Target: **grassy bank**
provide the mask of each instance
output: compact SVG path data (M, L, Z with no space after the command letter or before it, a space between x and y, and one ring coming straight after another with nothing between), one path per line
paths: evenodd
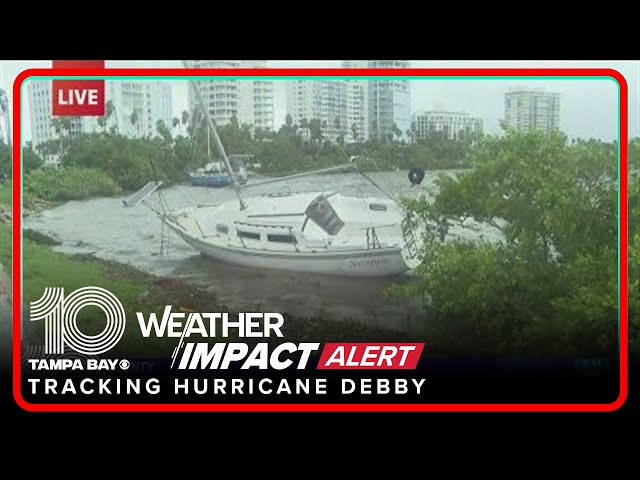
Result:
M8 178L4 183L0 184L0 207L12 205L12 180Z
M23 183L25 203L29 200L36 198L47 201L58 202L63 202L71 200L77 200L99 196L112 196L122 192L120 186L108 175L104 171L92 168L60 167L62 168L43 168L26 174Z
M7 274L11 274L11 229L8 224L1 220L1 218L9 218L12 202L11 196L12 194L12 181L9 179L0 185L0 264L2 264L4 269Z

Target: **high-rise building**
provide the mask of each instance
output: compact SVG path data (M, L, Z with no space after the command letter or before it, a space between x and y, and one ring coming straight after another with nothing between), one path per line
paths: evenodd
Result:
M266 79L226 79L206 80L198 81L203 100L207 106L210 115L217 125L223 126L228 124L231 120L232 116L236 116L239 125L248 124L255 128L273 129L274 123L274 106L273 81ZM214 69L243 68L266 68L266 61L236 60L225 61L215 60L197 60L189 63L192 68L210 68ZM190 111L194 113L196 101L193 91L189 88L189 101Z
M560 123L560 94L556 92L548 92L541 88L525 88L518 87L509 89L505 94L505 121L508 126L519 131L536 129L549 133L550 131L559 129Z
M369 136L387 140L392 138L396 140L409 140L411 124L411 101L410 84L408 80L404 79L385 78L377 80L366 80L366 90L367 111L363 113L367 120ZM402 60L368 60L364 61L343 61L343 68L368 68L372 69L383 68L410 68L410 62Z
M476 117L472 117L466 112L453 112L434 110L414 115L412 128L413 134L416 140L425 139L429 137L430 132L445 132L449 139L457 140L474 133L483 133L483 119Z
M301 129L301 134L309 136L313 134L310 127L313 121L319 121L320 130L323 138L334 141L341 137L345 138L349 128L347 112L347 83L341 79L313 80L290 80L287 86L287 112L292 118L293 123Z
M346 81L346 106L347 110L346 114L347 122L347 143L362 142L369 138L369 126L368 117L369 119L368 90L367 81Z
M255 128L261 128L264 130L273 130L274 126L274 88L273 81L266 79L243 79L238 81L240 86L239 93L239 101L238 120L240 125L247 124L251 125ZM251 61L245 60L240 62L240 68L267 68L266 61Z
M411 101L409 81L402 79L359 80L355 79L308 80L300 79L291 81L287 84L287 113L292 116L293 123L300 127L315 118L320 119L323 136L333 142L341 137L348 143L364 141L373 136L385 139L410 140L411 118ZM351 61L342 62L343 68L409 68L409 61ZM303 128L302 133L310 134Z
M59 160L58 154L42 150L40 148L50 140L59 140L62 142L66 139L73 139L83 132L83 117L76 116L58 117L65 120L66 125L62 125L61 122L55 122L52 113L52 82L49 80L33 80L28 83L28 95L30 118L30 123L33 149L40 154L46 165L56 165Z
M370 127L369 122L369 80L348 80L346 83L347 127L347 135L346 139L347 143L361 142L367 140L369 136ZM368 68L368 61L343 61L342 68Z
M157 133L156 125L158 120L162 120L169 129L171 129L172 114L171 87L167 82L157 81L142 81L112 80L106 82L105 102L112 102L114 109L112 114L100 126L100 117L90 116L57 117L62 120L68 121L66 126L61 126L52 115L52 85L50 80L31 80L28 85L28 94L32 142L33 148L43 156L46 164L58 164L58 155L45 152L38 148L51 140L72 139L83 133L106 131L115 128L118 133L128 137L154 137ZM131 115L135 111L137 115Z
M173 119L171 85L164 81L146 81L114 80L107 82L106 91L106 99L112 101L114 110L104 127L100 127L96 124L87 125L84 131L98 131L102 128L109 129L115 127L120 134L130 138L153 137L158 134L157 125L160 119L171 132Z

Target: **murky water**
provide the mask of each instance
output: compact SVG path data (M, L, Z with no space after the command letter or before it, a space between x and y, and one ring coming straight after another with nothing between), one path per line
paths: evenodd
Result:
M98 198L81 201L72 201L53 209L44 211L25 220L25 226L58 238L62 243L56 250L68 253L92 253L99 257L126 263L153 274L179 279L204 288L216 295L217 299L231 308L246 311L265 311L286 312L303 317L321 317L339 320L355 320L373 326L406 330L415 324L420 315L420 301L410 299L392 300L385 295L385 286L390 282L402 282L411 278L411 273L391 278L356 278L248 268L224 263L201 255L161 224L153 212L144 206L123 208L122 198ZM383 194L357 172L309 177L246 189L243 194L252 195L286 190L301 191L335 190L351 195L379 196ZM172 208L235 199L235 193L230 188L218 189L181 185L163 189L163 195ZM439 174L452 172L428 172L421 185L412 187L404 171L368 174L372 180L396 196L433 195L434 182ZM470 237L491 233L486 229L472 229L458 228L454 233ZM249 182L259 182L260 178L250 178Z

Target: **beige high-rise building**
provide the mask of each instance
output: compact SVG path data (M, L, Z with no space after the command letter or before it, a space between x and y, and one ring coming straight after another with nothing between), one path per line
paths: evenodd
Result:
M547 132L559 129L560 125L560 94L556 92L548 92L541 88L518 87L509 89L505 94L505 121L508 126L519 131L535 129Z
M347 113L347 81L339 79L315 80L300 79L289 81L287 85L287 112L292 118L293 124L303 128L301 132L303 136L310 136L310 130L304 126L315 119L320 121L321 132L323 137L331 141L335 141L341 136L346 140L346 134L349 128Z
M211 117L218 125L223 126L228 124L234 114L240 125L248 124L255 128L274 129L274 104L273 81L267 78L261 79L246 79L226 78L220 79L199 81L200 90ZM197 60L189 63L194 68L228 69L233 68L266 68L266 61L248 60ZM189 88L189 105L191 113L194 113L196 99L193 93Z
M365 138L376 137L385 140L391 139L398 140L410 140L408 133L411 127L411 96L409 80L402 78L384 78L382 79L371 79L359 81L365 90L361 98L364 98L364 106L358 118L366 118ZM403 60L363 60L357 61L351 60L343 62L343 68L360 68L379 69L388 68L395 69L410 68L410 62Z
M478 117L472 117L466 112L455 112L436 110L433 110L420 113L413 116L413 123L415 139L419 140L428 138L430 132L444 132L449 139L456 140L460 140L464 135L479 134L483 133L483 120Z

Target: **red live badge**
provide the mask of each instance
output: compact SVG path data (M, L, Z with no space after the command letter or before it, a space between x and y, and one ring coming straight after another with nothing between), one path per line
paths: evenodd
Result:
M57 116L103 116L105 112L105 80L52 80L52 115ZM53 60L53 68L83 68L104 69L105 60Z

